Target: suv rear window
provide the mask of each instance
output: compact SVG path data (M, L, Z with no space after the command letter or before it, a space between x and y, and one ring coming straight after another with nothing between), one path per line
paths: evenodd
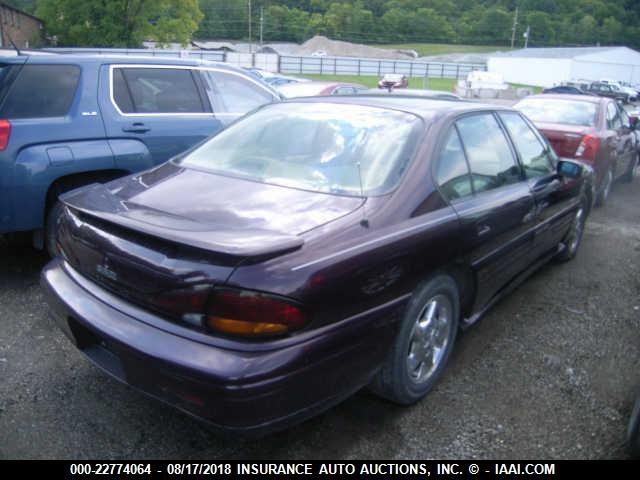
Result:
M205 113L210 111L201 96L192 73L191 69L157 68L139 68L115 68L113 74L113 98L122 113Z
M12 85L0 109L0 118L14 119L29 118L59 117L67 114L75 96L80 75L80 68L75 65L24 65Z

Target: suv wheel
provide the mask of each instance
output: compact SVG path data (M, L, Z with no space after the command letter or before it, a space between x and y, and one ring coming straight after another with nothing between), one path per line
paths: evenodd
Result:
M398 334L381 370L372 381L370 387L373 392L394 402L407 405L417 402L430 391L442 373L452 349L457 334L460 311L458 286L449 275L440 274L433 277L420 285L414 292L410 300L400 325Z

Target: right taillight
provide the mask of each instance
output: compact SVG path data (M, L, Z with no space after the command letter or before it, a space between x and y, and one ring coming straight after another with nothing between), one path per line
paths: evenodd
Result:
M205 324L211 329L220 332L234 335L249 336L261 336L287 333L302 328L307 322L306 313L298 306L283 298L258 292L225 289L215 291L207 309Z
M229 288L215 289L208 285L198 285L154 294L142 299L144 304L161 314L194 326L221 333L239 336L256 337L283 334L300 329L307 323L307 315L300 306L288 299L265 293Z
M596 155L599 148L599 144L600 142L599 138L590 134L586 134L588 135L584 135L576 151L575 156L593 163L596 159Z
M5 150L8 144L10 136L11 130L11 123L7 120L2 119L0 122L0 151Z

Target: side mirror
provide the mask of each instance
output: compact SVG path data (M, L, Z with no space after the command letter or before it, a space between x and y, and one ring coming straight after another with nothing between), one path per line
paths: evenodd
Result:
M582 166L575 162L564 160L559 160L557 164L557 172L561 177L570 178L580 178L582 175Z

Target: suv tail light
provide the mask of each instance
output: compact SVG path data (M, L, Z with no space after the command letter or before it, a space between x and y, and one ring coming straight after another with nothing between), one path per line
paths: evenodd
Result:
M0 122L0 151L5 150L8 144L10 136L11 130L11 123L7 120L2 119Z
M592 163L595 162L597 152L599 148L599 144L600 142L599 138L590 134L586 134L588 135L584 135L575 153L576 157L583 159Z

